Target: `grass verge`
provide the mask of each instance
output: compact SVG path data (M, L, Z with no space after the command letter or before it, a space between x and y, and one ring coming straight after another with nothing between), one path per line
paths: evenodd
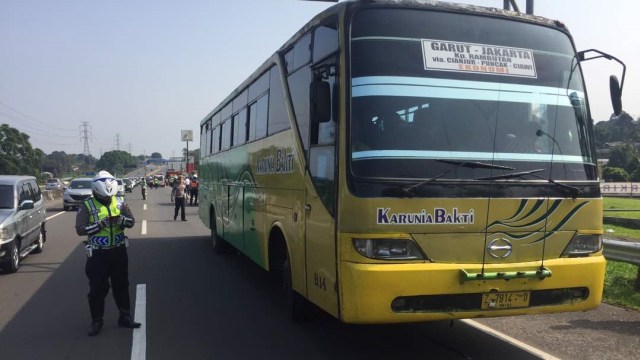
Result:
M627 198L603 197L604 209L604 216L613 217L627 218L634 219L640 219L640 199L636 198ZM605 210L639 210L637 211L607 211Z
M635 290L635 284L638 273L638 266L622 262L607 260L604 289L603 294L603 301L609 304L640 310L640 292ZM620 238L632 241L640 241L640 230L627 228L620 226L604 224L605 238ZM617 200L629 200L627 199L614 199Z
M608 260L606 267L605 282L603 294L603 301L609 304L633 309L640 310L640 293L634 290L635 283L638 272L638 266L621 262L613 261Z

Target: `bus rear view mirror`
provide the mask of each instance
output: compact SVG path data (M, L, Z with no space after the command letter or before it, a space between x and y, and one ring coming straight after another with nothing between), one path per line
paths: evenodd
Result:
M329 82L316 79L317 80L312 81L310 87L310 115L312 124L324 123L330 121L331 117L331 95Z
M611 55L595 49L589 49L577 53L577 57L578 61L582 62L599 58L604 58L608 60L612 60L618 62L623 68L621 81L619 82L616 76L612 75L610 77L610 92L613 109L616 116L620 115L622 111L622 104L621 100L622 90L623 89L626 71L626 65L619 59ZM588 56L593 53L596 55Z
M610 92L611 100L615 116L619 116L622 111L621 90L619 82L615 75L611 75L609 80L610 88Z

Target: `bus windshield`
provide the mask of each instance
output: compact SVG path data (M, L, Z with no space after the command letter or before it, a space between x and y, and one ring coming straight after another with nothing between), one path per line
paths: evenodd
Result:
M404 178L473 181L500 179L522 181L546 179L559 180L596 180L597 174L591 139L590 119L581 73L569 35L552 27L493 17L408 9L368 9L355 13L351 24L350 53L351 95L350 126L350 170L357 178ZM479 162L490 166L459 166L455 163ZM509 173L523 173L510 178Z

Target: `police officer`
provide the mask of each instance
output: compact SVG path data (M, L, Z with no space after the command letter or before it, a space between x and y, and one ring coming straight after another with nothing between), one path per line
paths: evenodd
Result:
M141 184L141 191L143 200L146 200L147 190L147 182L144 178Z
M128 272L128 257L127 252L128 240L124 233L124 228L130 228L134 226L135 220L123 197L116 197L117 189L117 183L114 177L107 171L100 171L92 180L92 189L93 197L85 200L83 206L79 207L76 219L76 231L78 235L88 235L85 248L88 256L86 263L85 272L89 280L90 289L88 299L92 321L88 333L89 337L97 335L102 330L105 301L111 283L114 299L119 311L118 326L128 328L139 328L141 324L133 321L130 312L130 302Z

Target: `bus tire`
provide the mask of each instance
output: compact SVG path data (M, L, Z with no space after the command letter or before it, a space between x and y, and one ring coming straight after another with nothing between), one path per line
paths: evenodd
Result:
M220 254L227 252L228 246L225 240L221 239L217 234L216 224L214 215L211 215L210 223L211 235L211 244L213 249L215 253Z
M287 255L282 267L283 272L282 276L283 282L283 288L285 292L286 300L287 310L291 319L296 322L301 322L307 320L309 317L309 302L292 288L292 277L291 266L288 255Z

